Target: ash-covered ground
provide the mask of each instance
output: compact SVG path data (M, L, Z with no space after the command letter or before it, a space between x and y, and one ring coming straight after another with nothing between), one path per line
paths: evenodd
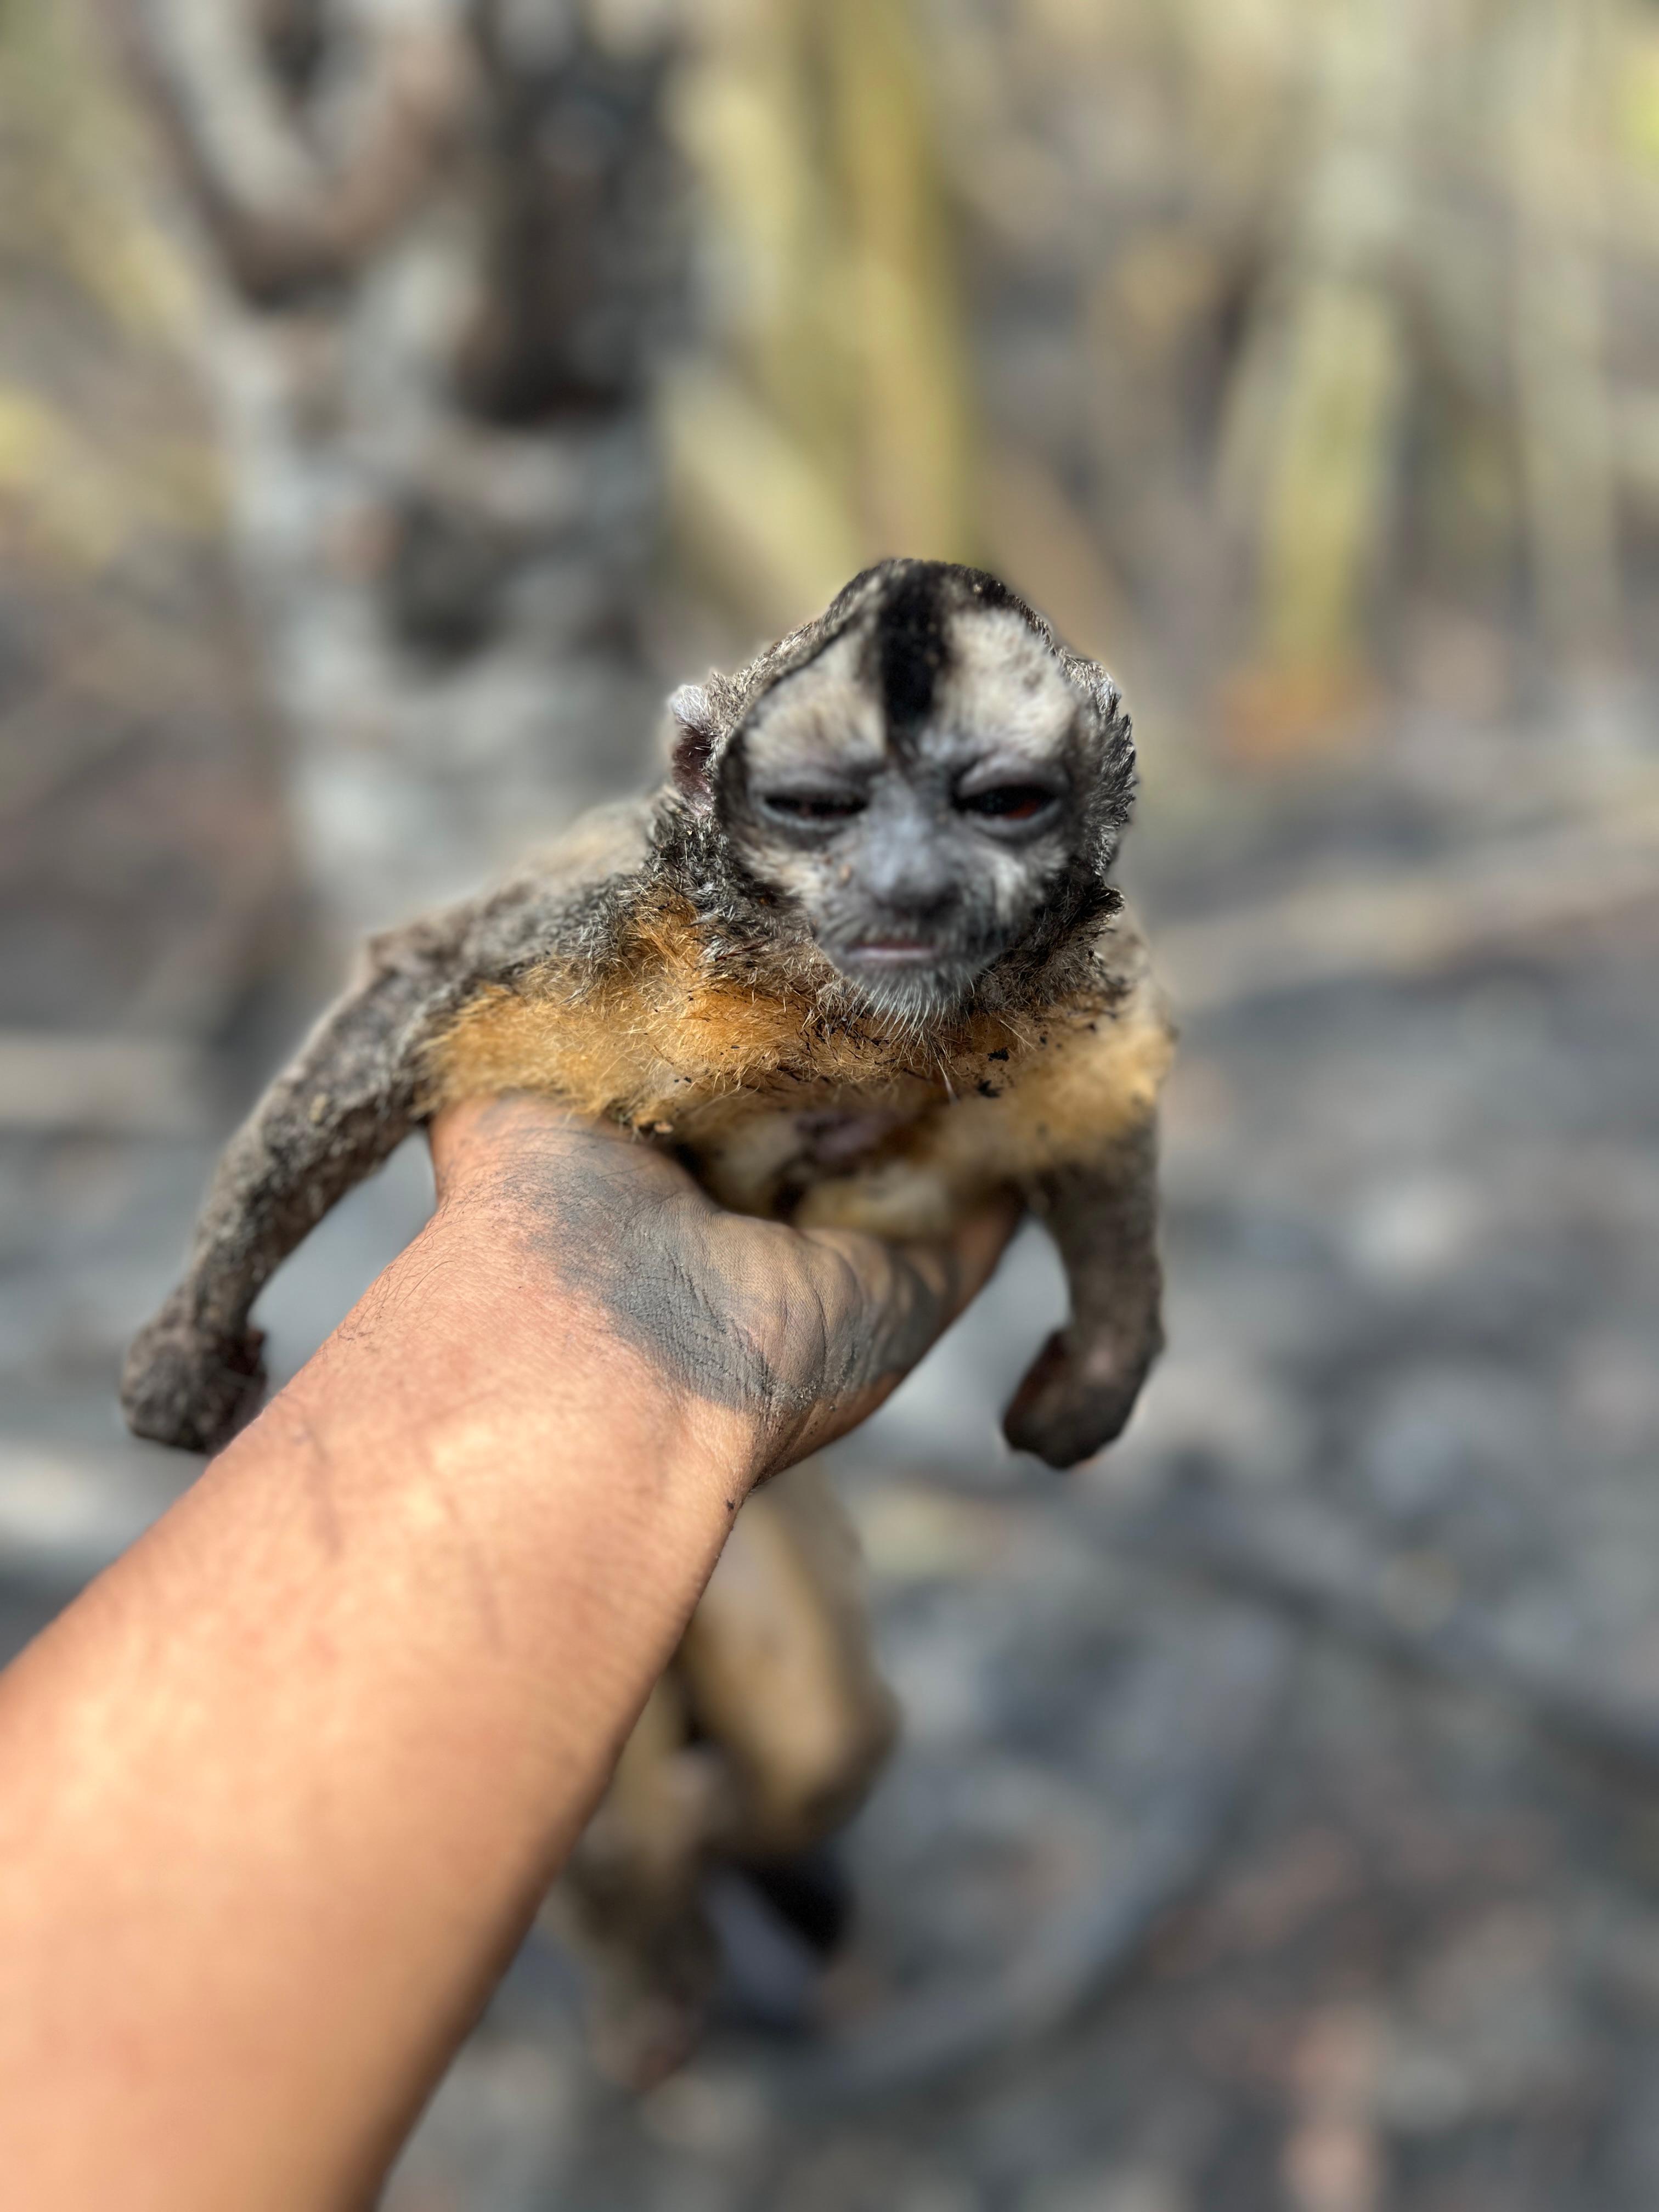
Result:
M995 1411L1059 1307L1058 1273L1029 1231L988 1295L878 1422L836 1455L864 1540L906 1741L842 1853L860 1905L846 1954L823 1976L753 1891L728 1878L712 1901L732 1957L725 2019L691 2069L639 2103L599 2083L583 2054L571 1969L535 1936L426 2118L389 2191L395 2212L1650 2212L1659 2185L1659 760L1632 734L1405 725L1361 767L1149 797L1133 842L1133 881L1184 1016L1165 1145L1171 1347L1123 1444L1068 1481L1003 1453ZM14 1064L0 1155L0 1617L15 1647L194 1471L118 1435L112 1392L123 1338L169 1280L211 1152L320 988L278 968L171 1061L118 1060L125 1103L67 1127ZM147 820L151 860L121 886L86 866L86 809L14 806L8 834L52 881L56 1004L89 1009L197 836L134 731L124 836ZM295 1364L422 1217L426 1170L413 1149L326 1224L266 1300L279 1367ZM33 1024L40 958L18 935L0 1022ZM247 835L259 841L266 787L249 775Z

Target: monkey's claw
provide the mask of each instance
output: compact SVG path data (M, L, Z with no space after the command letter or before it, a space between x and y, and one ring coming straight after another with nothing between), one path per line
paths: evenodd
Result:
M1004 1415L1004 1435L1013 1449L1033 1453L1057 1469L1066 1469L1093 1455L1121 1434L1129 1418L1146 1375L1162 1345L1158 1335L1129 1347L1114 1337L1077 1346L1065 1329L1050 1336L1028 1371Z
M179 1449L210 1453L221 1449L256 1410L266 1378L260 1354L264 1333L251 1329L236 1338L213 1334L191 1319L176 1293L135 1339L124 1370L119 1401L132 1433Z

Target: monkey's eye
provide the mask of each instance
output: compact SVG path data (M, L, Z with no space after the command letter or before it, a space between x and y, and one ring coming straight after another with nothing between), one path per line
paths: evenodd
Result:
M1012 781L958 793L955 802L959 811L986 820L1018 825L1033 822L1055 806L1058 794L1048 786L1033 782Z
M860 793L843 791L786 791L760 794L760 805L765 812L786 821L813 825L829 825L847 820L864 811L868 801Z

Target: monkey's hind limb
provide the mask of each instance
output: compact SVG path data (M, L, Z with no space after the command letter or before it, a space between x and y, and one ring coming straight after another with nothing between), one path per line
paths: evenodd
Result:
M897 1707L877 1670L858 1540L821 1465L809 1462L781 1474L746 1499L678 1653L629 1739L605 1802L574 1850L549 1906L550 1923L583 1954L591 1969L590 2027L603 2070L638 2089L649 2087L690 2054L720 1975L720 1944L704 1909L703 1877L717 1863L763 1870L798 1861L839 1829L866 1797L896 1740Z

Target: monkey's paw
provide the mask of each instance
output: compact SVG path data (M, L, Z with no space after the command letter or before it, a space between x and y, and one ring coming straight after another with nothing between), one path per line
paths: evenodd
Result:
M1162 1332L1155 1330L1130 1342L1113 1334L1076 1343L1069 1328L1051 1335L1028 1371L1005 1413L1003 1429L1008 1443L1016 1449L1034 1453L1056 1469L1066 1469L1093 1455L1121 1434L1151 1366L1162 1347Z
M181 1294L176 1292L133 1341L124 1370L119 1400L127 1425L134 1434L179 1449L211 1454L227 1443L257 1407L266 1378L260 1355L264 1333L251 1328L237 1338L209 1332L191 1316Z

